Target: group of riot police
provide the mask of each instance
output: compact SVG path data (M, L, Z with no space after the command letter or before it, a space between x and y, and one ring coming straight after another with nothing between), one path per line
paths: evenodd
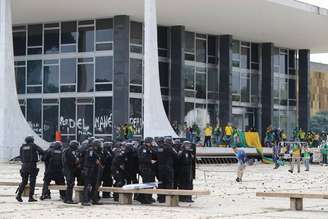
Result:
M178 139L174 141L171 137L147 138L142 141L125 141L113 143L91 137L81 143L75 140L66 145L59 142L55 142L51 143L48 149L44 151L34 143L34 138L30 136L25 139L25 143L20 147L20 155L22 166L20 170L22 181L17 191L16 201L22 202L22 194L29 178L30 182L29 202L37 201L33 198L36 179L39 171L37 165L39 156L45 164L44 181L40 200L51 199L51 194L48 188L51 181L54 181L56 185L66 185L66 191L60 191L60 196L64 203L71 204L76 204L72 199L75 182L76 180L78 185L83 186L83 192L82 205L87 206L100 204L100 195L97 189L101 186L106 187L122 187L129 184L148 183L153 183L157 180L159 189L180 189L193 190L193 180L195 176L195 154L196 149L194 144L187 141L182 142ZM140 194L133 197L142 204L151 204L156 201L151 194ZM112 194L108 192L103 192L101 198L112 198L118 202L118 194ZM192 202L191 196L180 196L180 201L185 202ZM158 195L157 200L159 203L165 202L165 196ZM138 180L141 176L142 180Z

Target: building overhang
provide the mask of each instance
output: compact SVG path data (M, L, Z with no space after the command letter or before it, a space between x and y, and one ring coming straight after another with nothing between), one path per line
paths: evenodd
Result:
M263 42L272 42L277 46L298 49L309 49L313 52L317 53L322 52L328 52L328 10L294 0L190 0L157 0L158 21L159 25L171 26L178 25L184 25L187 30L198 32L218 35L223 34L231 34L237 39L262 43ZM143 0L54 0L13 0L13 24L19 24L61 21L69 20L108 17L122 14L131 16L132 20L143 21Z

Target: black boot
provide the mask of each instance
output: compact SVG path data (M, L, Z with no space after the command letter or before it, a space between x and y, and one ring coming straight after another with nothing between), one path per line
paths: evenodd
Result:
M21 194L17 194L16 199L18 202L23 202L22 197L21 199Z
M30 196L28 200L28 202L37 202L37 200L33 198L35 197L31 196Z

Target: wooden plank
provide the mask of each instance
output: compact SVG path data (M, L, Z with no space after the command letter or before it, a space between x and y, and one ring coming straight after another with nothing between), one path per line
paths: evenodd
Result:
M288 192L258 192L257 191L256 196L261 197L265 197L290 198L302 198L319 199L328 199L328 194L320 193L298 193L292 192L294 193Z
M303 210L303 199L301 198L290 198L290 206L291 210L294 210L299 211Z
M155 189L141 189L127 190L117 187L101 187L97 190L99 191L108 192L113 192L131 194L153 194L174 195L195 195L200 196L204 195L208 195L211 193L207 190L185 190ZM49 187L50 190L66 190L66 186L64 185L55 185L51 184ZM0 182L0 186L19 186L19 182ZM75 186L74 189L75 190L79 191L83 191L83 186ZM36 187L41 187L42 189L43 184L36 184ZM327 197L328 199L328 194Z
M171 207L175 207L179 206L179 196L173 195L167 195L165 196L166 204L167 206Z
M128 205L132 204L132 194L130 194L120 193L119 196L119 203L122 204Z

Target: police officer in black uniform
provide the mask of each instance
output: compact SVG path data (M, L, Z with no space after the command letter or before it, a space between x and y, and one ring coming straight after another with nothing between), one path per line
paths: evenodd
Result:
M115 181L114 183L114 187L121 187L127 184L127 178L128 180L127 171L127 154L126 147L121 142L117 142L113 147L112 149L112 153L113 157L111 169L112 175ZM114 201L118 201L119 198L117 193L114 193L113 196L114 197Z
M178 185L179 173L179 167L178 160L176 159L173 166L174 172L174 187L172 188L177 189L178 189ZM179 152L181 147L181 143L180 139L175 139L173 144L173 148L174 148L176 152Z
M153 148L153 139L149 137L146 137L143 145L139 147L138 151L138 155L139 167L140 174L143 180L143 183L154 182L155 180L155 175L153 167L156 162L156 155ZM146 195L139 196L139 201L144 204L152 204L154 200L152 199L152 195L148 195L144 194Z
M105 142L103 145L103 151L102 162L104 166L102 180L103 181L102 185L105 187L109 187L113 186L113 180L111 170L112 163L112 159L113 159L111 150L113 143L111 142ZM102 198L110 198L111 196L109 192L103 192L102 194Z
M38 174L39 169L37 167L38 157L39 155L43 155L44 151L38 146L34 144L34 140L33 136L29 136L25 138L25 144L22 145L20 149L20 156L22 164L22 166L20 172L22 179L22 181L19 186L18 191L16 198L17 201L21 202L23 201L21 196L28 182L28 178L30 181L30 186L29 197L28 202L33 202L38 201L33 198L35 187L36 182L36 178Z
M40 200L45 200L43 199L49 198L50 200L50 192L48 188L49 185L52 180L54 180L56 185L65 185L65 181L64 176L62 170L63 169L62 162L62 144L59 142L52 142L48 150L46 150L42 160L45 162L45 170L44 177L43 181L44 181L43 185L42 194L40 198ZM60 192L60 196L63 201L65 197L65 191L61 190Z
M92 204L96 205L99 204L99 199L97 191L98 175L100 166L101 168L101 158L99 154L98 153L98 148L101 147L101 141L97 140L93 140L92 147L90 147L84 152L83 159L83 166L82 173L84 180L83 200L82 205L85 206L89 206L91 205L90 201L92 200Z
M159 185L159 189L173 189L174 185L174 163L177 159L177 154L176 150L172 147L172 139L170 138L166 138L164 143L158 145L158 148L156 149L157 161L159 178L157 179L161 182ZM163 195L158 195L158 200L161 204L165 202L165 196Z
M193 188L193 179L194 175L193 171L194 159L194 154L193 145L191 142L185 141L182 145L181 149L178 154L179 175L179 188L181 189L188 190L192 190ZM191 196L180 196L180 201L185 202L193 202Z
M65 196L64 203L69 204L76 204L72 199L73 193L73 189L75 184L75 180L79 175L80 177L79 159L77 153L78 148L79 146L79 142L75 140L74 140L69 143L69 147L65 148L63 152L62 160L63 168L63 172L66 179L67 187Z

